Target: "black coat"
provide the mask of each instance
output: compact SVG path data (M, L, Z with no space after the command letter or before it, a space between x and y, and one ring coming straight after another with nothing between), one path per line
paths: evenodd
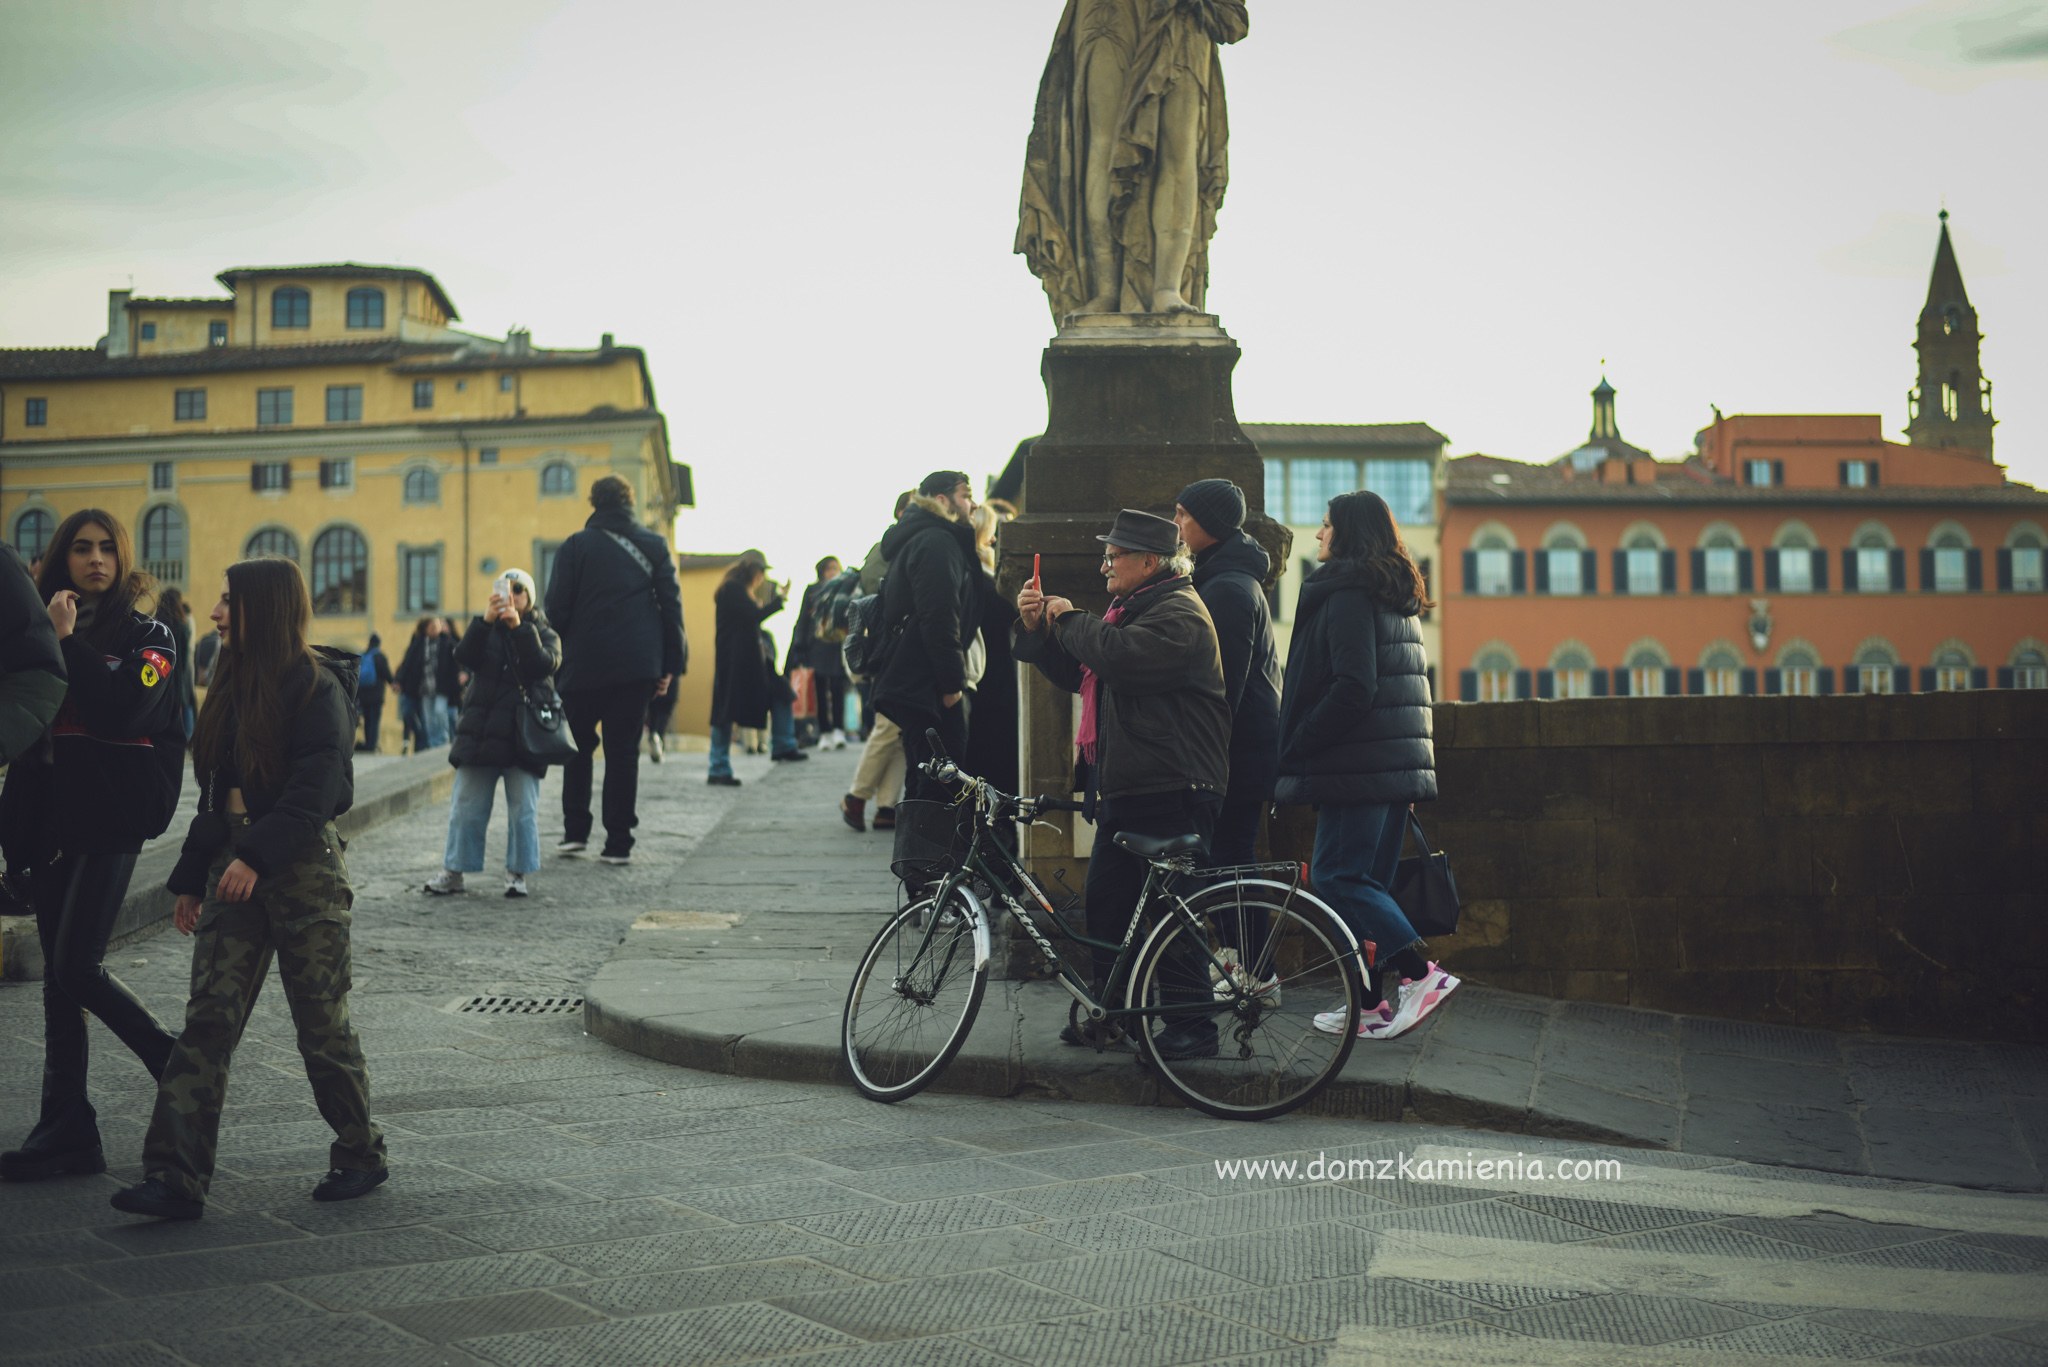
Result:
M1267 552L1246 534L1238 532L1197 554L1192 580L1216 628L1232 722L1229 756L1231 796L1262 800L1273 796L1279 753L1281 676L1268 605L1262 585L1271 563Z
M761 623L783 607L785 600L777 593L765 605L756 601L744 583L730 581L722 583L715 594L715 655L710 724L717 727L757 727L766 726L775 682L771 656L763 657Z
M66 666L44 602L15 550L0 544L0 767L11 763L39 742L66 694Z
M817 637L816 620L820 599L831 579L807 586L801 598L798 621L793 626L785 670L808 666L820 679L845 678L846 674L841 643L822 641Z
M583 529L562 542L544 593L545 614L563 640L565 653L557 684L565 692L592 691L615 684L648 682L685 673L687 654L674 561L665 539L633 521L629 511L613 508L593 512ZM638 548L652 570L652 578L612 536L624 536Z
M281 683L287 697L305 699L287 726L285 775L272 787L261 787L247 774L240 781L250 825L232 833L222 818L226 799L217 772L199 774L200 803L167 886L176 895L205 895L208 866L225 841L232 839L236 855L261 877L281 872L318 841L326 824L350 809L353 799L354 693L359 659L352 654L316 647L322 665L313 672L308 693L307 663L296 664Z
M1276 800L1294 804L1403 804L1437 798L1427 662L1414 601L1393 609L1374 600L1359 569L1332 561L1309 577L1300 594L1287 665L1281 717L1281 747Z
M394 674L387 655L380 646L368 653L373 669L373 681L366 689L358 676L358 706L365 713L380 712L384 704L386 688L394 682Z
M517 748L517 725L523 701L520 683L538 697L561 664L561 642L542 614L530 614L514 629L499 621L488 623L480 615L473 620L458 646L457 658L471 676L448 756L451 765L501 769L515 766L544 778L546 766L521 756Z
M402 693L417 700L438 694L459 705L461 697L460 666L456 658L457 638L445 631L439 636L415 635L410 641L395 676Z
M967 644L974 632L976 580L982 576L972 525L952 515L950 507L942 501L919 495L882 539L880 547L889 567L881 589L884 624L908 623L872 690L874 710L905 726L939 713L942 696L964 692Z

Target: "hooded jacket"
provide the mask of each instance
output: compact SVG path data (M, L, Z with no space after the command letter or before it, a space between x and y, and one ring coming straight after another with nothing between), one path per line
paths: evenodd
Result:
M1229 762L1231 798L1269 799L1273 793L1278 763L1281 677L1268 604L1262 586L1271 564L1267 551L1241 530L1197 553L1191 580L1216 629L1231 723Z
M167 886L173 894L205 896L210 863L225 843L232 841L235 855L262 877L280 873L311 846L319 844L325 825L350 809L353 799L354 696L360 657L325 647L314 647L319 667L300 662L292 667L281 682L285 697L305 699L286 726L284 776L271 787L259 786L252 776L243 775L240 784L251 824L232 830L224 818L227 796L218 771L199 774L199 804Z
M761 645L762 623L786 604L780 594L772 592L766 604L756 600L744 582L722 582L715 593L715 649L710 724L716 727L764 727L768 722L775 684L770 659L764 659Z
M1034 664L1049 681L1068 692L1080 692L1084 664L1098 675L1095 791L1104 799L1186 790L1223 794L1229 782L1230 720L1215 627L1194 589L1184 581L1179 586L1133 596L1115 625L1080 610L1064 614L1056 623L1032 633L1018 624L1011 633L1015 658Z
M622 683L652 683L663 676L681 676L687 669L687 651L673 555L661 536L635 522L626 508L594 510L582 530L565 539L558 552L544 592L544 612L564 642L564 659L557 681L562 692L591 691ZM651 576L613 537L624 537L637 547L653 572Z
M1362 569L1329 561L1308 578L1300 593L1286 671L1281 718L1281 747L1276 800L1293 804L1403 804L1436 799L1430 687L1416 601L1391 608L1371 597Z
M66 695L66 668L45 604L15 550L0 545L0 767L29 751L42 737Z
M487 623L481 615L474 618L457 647L456 658L471 676L449 752L450 765L498 769L517 767L544 778L546 766L520 755L517 746L518 715L523 703L521 684L536 697L552 691L549 682L561 663L560 639L541 613L529 613L515 629L500 620Z
M974 630L976 577L982 575L972 525L957 516L947 500L920 495L913 498L899 521L883 537L879 546L889 566L881 587L883 623L908 623L871 693L875 710L900 724L939 713L942 697L965 691L967 671L966 648Z

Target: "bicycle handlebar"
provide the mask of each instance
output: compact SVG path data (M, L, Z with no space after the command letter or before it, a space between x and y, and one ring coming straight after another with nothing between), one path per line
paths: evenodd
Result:
M927 729L926 737L934 752L932 757L920 763L919 769L931 778L944 783L960 782L968 785L975 795L987 797L999 805L1014 805L1033 814L1046 811L1085 812L1083 803L1049 796L1027 797L1005 793L987 781L963 771L954 760L946 756L935 729Z

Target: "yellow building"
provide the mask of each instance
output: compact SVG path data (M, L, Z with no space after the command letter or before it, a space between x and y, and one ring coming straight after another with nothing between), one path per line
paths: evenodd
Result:
M143 565L163 583L181 588L205 611L229 562L252 554L282 554L299 561L313 590L317 641L358 649L377 631L396 661L414 619L427 612L464 618L481 608L499 571L525 567L544 588L555 550L588 516L587 489L597 477L617 474L632 483L643 521L670 541L676 508L692 504L690 469L673 461L642 351L604 339L592 350L538 350L524 331L493 340L456 329L457 312L435 277L413 268L345 264L225 270L226 299L154 299L110 292L108 335L93 347L0 350L0 531L27 559L39 556L64 515L94 505L127 520Z

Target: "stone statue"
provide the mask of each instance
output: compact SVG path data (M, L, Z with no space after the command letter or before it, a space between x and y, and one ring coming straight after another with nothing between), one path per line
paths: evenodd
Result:
M1245 0L1067 0L1041 84L1027 153L1015 249L1043 283L1056 321L1071 313L1181 313L1202 311L1207 281L1207 249L1227 183L1227 113L1217 45L1243 39L1249 23Z

